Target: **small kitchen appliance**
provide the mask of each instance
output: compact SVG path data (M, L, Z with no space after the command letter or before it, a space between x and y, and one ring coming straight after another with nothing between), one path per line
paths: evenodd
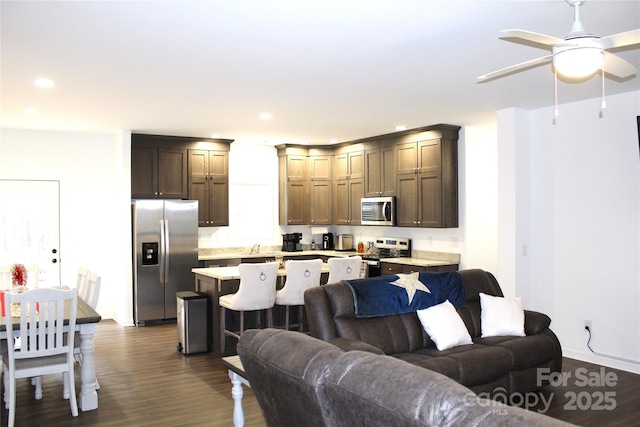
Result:
M337 243L335 249L335 250L340 251L352 251L353 249L353 235L347 234L342 234L337 236Z
M395 197L370 197L361 199L361 225L382 225L391 226L395 225Z
M302 237L302 233L290 233L286 234L283 234L283 242L282 251L291 252L298 251L302 250L300 243Z
M325 250L333 250L334 248L334 237L333 233L324 233L322 237L322 249Z

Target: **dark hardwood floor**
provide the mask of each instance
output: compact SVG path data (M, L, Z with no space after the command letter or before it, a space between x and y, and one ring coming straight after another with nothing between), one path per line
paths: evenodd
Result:
M110 426L232 426L233 401L231 395L231 384L220 357L210 354L184 356L176 350L177 336L175 323L137 328L123 327L108 319L98 324L95 340L95 359L97 374L100 384L98 410L79 414L76 419L71 416L68 401L63 400L61 379L49 376L43 379L43 399L37 402L33 396L33 388L27 380L20 380L17 397L16 426L87 426L91 425ZM601 374L599 366L565 358L563 372L572 374L565 385L544 388L538 395L539 404L531 410L546 410L541 398L551 402L546 412L550 416L583 426L626 426L640 425L640 376L619 370L603 368L606 375L616 374L616 386L599 385L582 387L582 379ZM264 420L251 389L244 387L245 426L265 426ZM6 423L7 411L1 404L2 426ZM597 409L598 404L603 407L616 406L611 410ZM79 391L79 370L76 370L76 383ZM530 403L535 401L535 397L526 396Z

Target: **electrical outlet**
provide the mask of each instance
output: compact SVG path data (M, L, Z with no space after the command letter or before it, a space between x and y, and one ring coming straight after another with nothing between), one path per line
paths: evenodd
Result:
M591 320L584 320L584 329L587 330L592 331L592 324Z

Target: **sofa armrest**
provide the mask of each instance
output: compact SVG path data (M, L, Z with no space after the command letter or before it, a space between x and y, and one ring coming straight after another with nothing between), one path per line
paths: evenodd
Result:
M362 351L382 355L386 354L382 350L376 347L361 341L348 338L334 338L328 342L344 351L351 351L355 350Z
M525 331L526 335L536 335L549 328L551 321L550 317L542 313L536 312L534 311L524 310L525 318Z

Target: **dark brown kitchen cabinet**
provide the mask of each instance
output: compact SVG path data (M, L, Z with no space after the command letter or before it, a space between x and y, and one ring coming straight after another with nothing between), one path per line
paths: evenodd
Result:
M199 201L199 226L203 227L210 226L225 226L229 225L228 204L229 193L228 176L228 152L224 151L188 149L188 169L189 173L188 184L190 199Z
M232 140L222 139L140 134L131 134L131 188L132 198L170 198L199 200L199 226L228 226L228 195L229 191L228 180L228 155Z
M359 201L363 197L396 196L397 216L397 225L408 227L458 227L457 174L457 146L459 126L439 124L327 146L308 146L291 144L277 145L279 161L279 225L335 224L340 225L360 225L361 210Z
M308 160L309 172L310 213L310 225L328 225L332 223L332 157L330 150L315 148L310 148Z
M353 144L336 149L334 156L334 176L333 223L337 225L359 225L361 221L361 211L360 202L362 197L364 197L364 150L362 144Z
M396 163L397 226L409 227L449 228L458 226L457 159L457 129L454 136L452 130L449 134L430 132L426 136L438 137L411 142L400 143L396 147Z
M165 198L186 199L188 191L187 186L187 150L181 147L145 145L135 145L132 142L131 153L131 198Z
M310 221L311 225L328 225L332 223L332 212L331 208L332 204L331 200L332 192L332 184L331 180L326 181L312 181L309 183L310 193Z
M278 160L279 164L279 225L304 225L309 224L309 192L308 171L307 152L306 148L287 147L279 148Z
M383 146L384 147L366 149L364 153L364 169L365 197L395 196L396 176L395 150L393 145Z
M332 155L311 155L308 157L309 167L309 181L331 181L332 177Z
M382 262L380 264L381 275L387 275L403 273L403 274L426 271L433 272L441 272L458 271L458 264L437 265L429 266L406 264Z
M341 225L359 225L361 221L361 212L360 201L364 194L364 179L349 179L347 180L337 180L334 184L334 224Z
M338 180L345 179L364 179L364 152L360 145L360 147L347 146L347 151L336 153L334 156L334 169L335 171L334 178Z

